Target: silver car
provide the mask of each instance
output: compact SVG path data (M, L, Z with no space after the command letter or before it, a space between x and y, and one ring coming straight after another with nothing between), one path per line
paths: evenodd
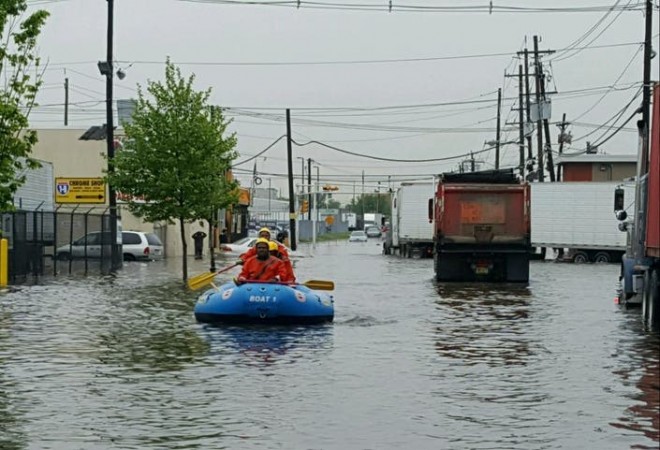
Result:
M158 236L153 233L137 231L121 231L122 251L124 261L149 260L161 260L164 256L164 247ZM85 258L94 259L101 258L101 256L109 256L110 250L109 244L110 240L110 232L92 232L68 244L61 246L56 249L56 255L57 259L64 260Z
M156 234L147 232L135 231L122 231L122 251L124 261L147 260L161 260L164 256L164 248L162 242Z
M348 239L348 242L367 242L368 240L366 233L363 231L357 230L352 232Z

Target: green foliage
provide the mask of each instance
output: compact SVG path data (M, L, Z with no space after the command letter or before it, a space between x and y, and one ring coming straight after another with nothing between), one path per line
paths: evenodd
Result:
M29 156L37 138L36 131L27 130L29 113L35 105L36 96L41 82L41 76L32 74L39 73L40 61L36 54L37 39L48 16L46 11L40 10L26 16L26 0L0 0L0 78L1 82L0 87L0 210L9 210L13 208L12 201L15 192L25 181L25 170L39 167L38 162Z
M338 201L331 198L329 198L326 203L327 203L326 207L329 209L338 209L341 207L341 203Z
M227 181L225 175L236 156L234 149L237 141L235 135L224 136L229 122L224 119L221 109L208 105L210 90L198 92L193 89L194 75L184 80L180 70L167 60L164 82L150 81L147 88L149 99L140 87L132 124L125 124L126 140L122 149L118 150L113 160L114 172L108 175L109 182L119 191L130 199L128 205L131 212L149 221L166 221L173 224L173 219L188 221L210 218L217 209L224 208L237 201L237 183ZM145 198L146 202L134 200Z
M378 194L364 194L364 195L352 200L347 206L348 210L359 214L364 213L381 213L386 216L391 216L391 197L389 192L385 192Z

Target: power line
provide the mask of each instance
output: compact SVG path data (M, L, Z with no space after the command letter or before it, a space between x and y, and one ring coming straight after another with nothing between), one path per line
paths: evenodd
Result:
M512 52L496 52L492 53L457 55L426 57L385 59L363 60L338 60L316 61L246 61L242 62L222 61L171 61L175 64L181 66L291 66L335 65L358 65L427 62L453 60L469 59L490 58L506 56L510 56ZM622 47L636 45L640 45L640 42L631 42L627 43L621 43L579 48L570 48L564 50L586 50ZM117 63L124 64L147 65L165 65L166 61L156 60L118 60ZM59 66L68 65L66 63L55 63L50 66ZM89 62L75 62L70 64L83 64Z
M438 158L420 159L395 159L362 154L335 147L320 141L314 140L304 143L299 143L294 140L291 141L300 147L315 144L326 148L354 156L370 159L383 161L404 163L413 162L417 163L430 162L446 161L460 158L464 158L473 154L483 153L491 150L495 148L494 146L488 148L459 155Z
M348 3L344 2L291 0L287 1L263 1L251 0L247 1L231 0L177 0L183 2L227 5L256 6L254 5L302 9L319 9L324 10L390 12L433 13L535 13L577 13L604 12L609 10L638 11L642 10L645 4L641 2L630 5L612 7L608 5L560 7L492 5L492 3L484 5L462 6L420 5L395 2L377 4L369 3Z
M257 158L268 151L269 150L274 146L282 139L287 136L286 135L282 135L266 147L266 148L255 155L244 160L233 164L233 167L244 164Z

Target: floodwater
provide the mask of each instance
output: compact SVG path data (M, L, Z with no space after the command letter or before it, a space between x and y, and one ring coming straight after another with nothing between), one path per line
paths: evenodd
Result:
M335 281L336 320L333 324L311 327L214 327L195 323L192 313L196 295L181 288L178 260L127 264L118 277L64 277L0 294L0 449L411 449L657 449L660 441L660 337L643 330L639 310L624 310L613 304L618 270L617 265L580 265L533 262L529 287L498 285L435 285L431 260L410 260L382 256L377 239L366 244L328 243L301 249L295 268L299 279L329 279ZM191 274L207 270L206 262L195 262ZM234 259L220 259L219 268Z

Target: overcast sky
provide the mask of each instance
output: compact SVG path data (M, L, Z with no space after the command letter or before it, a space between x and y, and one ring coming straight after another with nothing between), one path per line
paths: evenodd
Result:
M294 157L312 158L318 163L322 183L344 184L340 193L350 196L354 180L360 193L362 169L367 174L367 191L379 180L383 186L406 175L432 174L456 168L460 159L432 162L404 162L461 155L489 147L483 143L495 139L497 88L503 88L502 141L517 140L518 129L503 122L517 122L518 80L505 74L518 74L517 52L526 46L533 48L532 36L539 35L541 49L557 51L543 57L552 96L552 121L557 123L565 112L574 138L568 152L584 150L587 141L596 142L609 136L640 104L641 95L632 100L641 88L644 17L641 11L602 10L593 12L504 12L496 8L506 6L570 9L594 6L632 6L644 3L639 0L493 0L494 12L398 11L396 5L453 6L485 6L488 0L395 0L393 12L387 13L388 0L323 0L331 4L382 5L381 10L361 11L299 8L267 5L224 4L220 1L144 0L115 0L115 61L127 73L124 80L115 79L115 98L134 97L137 83L163 78L165 59L169 56L187 75L195 73L197 89L213 88L212 101L227 108L238 136L239 162L257 154L285 133L284 108L292 108L294 138L301 143L315 140L356 154L400 160L395 162L362 158L314 144L294 148ZM107 4L105 0L33 0L32 5L52 12L40 41L40 54L48 66L39 100L42 105L30 118L35 128L63 128L64 77L70 78L70 127L81 128L104 123L104 78L100 76L95 62L105 59ZM273 175L286 173L286 144L283 139L255 161L266 183L287 191L283 177ZM638 148L633 121L600 149L611 154L634 154ZM508 145L502 148L502 166L512 166L518 163L518 145ZM654 47L658 48L658 10L654 12ZM495 151L477 155L492 167ZM553 148L557 151L557 126L551 126ZM302 161L294 159L294 172L299 179ZM652 79L658 80L658 59L654 59ZM236 171L241 184L249 185L249 177ZM254 160L236 168L252 170Z

